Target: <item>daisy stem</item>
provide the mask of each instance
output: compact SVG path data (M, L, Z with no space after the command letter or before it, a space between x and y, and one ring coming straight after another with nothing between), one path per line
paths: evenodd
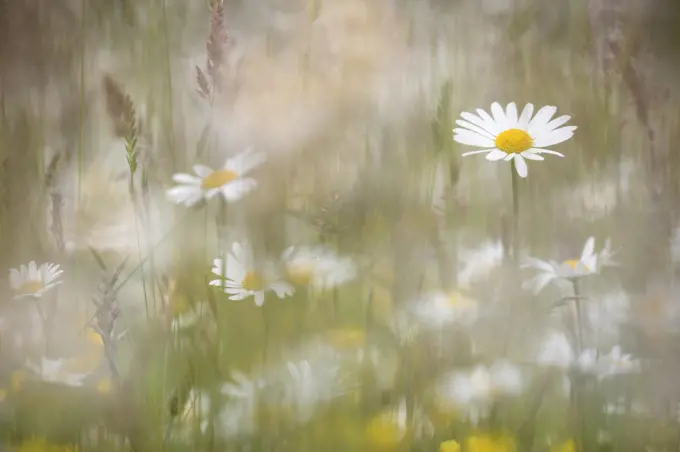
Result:
M266 362L267 358L268 349L269 343L269 337L270 329L268 311L266 304L262 306L263 324L263 338L264 344L263 342L262 357L262 365L264 366Z
M518 175L511 162L510 166L512 186L512 201L513 205L512 224L512 233L511 237L512 245L512 263L516 266L519 260L519 244L520 240L519 233L519 210Z
M576 436L575 434L576 452L583 452L584 448L583 439L584 423L580 392L581 388L579 375L575 375L572 379L571 389L572 391L572 399L574 407ZM580 356L583 349L583 334L581 310L581 298L578 278L573 278L572 282L574 297L576 336L576 356Z

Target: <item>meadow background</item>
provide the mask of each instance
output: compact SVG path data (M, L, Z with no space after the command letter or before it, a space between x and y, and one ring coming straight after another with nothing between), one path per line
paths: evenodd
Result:
M0 279L0 450L267 451L677 451L680 446L680 306L676 284L680 262L680 166L677 68L680 10L673 1L591 0L277 0L208 2L199 0L1 0L0 5L0 275L33 261L60 264L60 284L38 298L18 298L8 276ZM451 133L460 112L487 109L493 102L557 106L579 129L557 149L566 156L530 164L529 177L517 183L518 217L514 212L510 165L459 156L470 148L454 142ZM287 247L326 246L344 263L344 276L315 284L286 275L296 293L282 299L268 291L262 307L249 298L234 301L210 283L213 260L247 239L259 261L279 265ZM217 199L191 207L171 203L167 196L174 177L200 163L215 168L250 147L267 158L252 174L258 188L234 204ZM537 294L522 284L535 275L508 257L514 244L521 255L556 261L577 258L590 235L600 250L608 237L618 265L583 279L579 334L575 333L570 289L553 284ZM601 378L583 375L574 366L573 352L555 337L606 355L617 345L637 363L633 368ZM494 383L494 363L512 366L512 384ZM460 377L482 368L462 389Z

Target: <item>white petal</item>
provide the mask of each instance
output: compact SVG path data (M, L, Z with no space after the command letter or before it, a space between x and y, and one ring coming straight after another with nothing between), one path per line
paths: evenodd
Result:
M166 196L168 200L174 203L179 204L183 204L189 207L197 203L203 198L203 194L199 188L194 186L179 186L173 188L166 191Z
M521 153L521 156L527 159L532 160L544 160L544 157L540 156L539 154L530 152L531 151L525 151Z
M482 128L482 127L477 126L464 120L456 120L455 123L473 132L490 139L495 139L495 136Z
M491 161L495 161L503 159L509 154L505 152L497 149L496 149L486 155L486 159Z
M518 115L517 108L515 102L512 102L507 105L506 109L507 125L508 128L517 128L518 122Z
M200 185L203 180L197 177L184 173L173 174L172 178L174 181L181 184Z
M28 275L30 279L34 279L38 277L38 270L37 265L35 261L31 261L28 265Z
M491 111L495 121L498 126L503 130L508 129L508 121L502 107L498 102L494 102L491 106Z
M508 153L504 159L504 161L510 161L514 159L514 158L518 156L518 154L512 153Z
M495 142L491 139L481 135L475 133L466 129L459 129L454 129L454 134L453 139L457 142L463 144L482 147L489 148L495 146Z
M529 134L533 136L533 131L535 130L539 131L544 129L545 125L549 122L556 111L558 107L552 106L545 106L541 108L530 122L528 126L528 130Z
M259 291L255 293L255 304L258 306L262 306L264 303L265 299L265 295L264 291Z
M10 269L9 274L10 283L10 287L13 289L17 289L23 282L20 273L17 269Z
M270 285L270 289L275 292L277 296L281 299L285 298L285 297L293 295L295 291L293 287L289 284L285 282L281 281L280 282L276 282Z
M481 128L493 136L497 135L501 130L493 121L487 121L473 114L466 112L462 112L461 117L467 121Z
M212 169L204 165L198 164L197 164L193 166L194 173L195 172L199 177L204 178L208 176L214 172Z
M517 128L523 130L527 130L530 121L533 113L534 108L533 104L529 103L525 105L525 106L518 120Z
M251 148L230 159L225 163L224 168L235 172L240 176L246 174L266 161L266 156L262 153L253 151Z
M549 263L545 261L535 258L526 258L524 265L523 263L522 268L534 268L548 272L554 272L554 267Z
M573 137L576 126L571 126L567 127L564 127L548 133L542 136L535 138L532 144L537 147L551 146L565 141Z
M494 134L497 134L503 131L505 129L501 125L496 123L496 122L487 112L482 109L478 109L476 110L480 118L486 123L485 129L490 131Z
M486 153L488 153L497 150L496 148L491 148L493 149L486 149L466 152L460 155L463 157L464 157L477 154Z
M257 181L252 178L239 178L223 186L220 190L223 196L227 201L232 202L238 201L257 187Z
M594 247L595 241L594 237L590 236L587 240L582 250L581 256L581 260L584 261L591 258L594 254Z
M520 155L515 154L514 162L517 173L520 177L525 178L526 178L528 173L528 169L525 161L523 157Z
M554 119L547 123L544 130L547 131L545 132L554 130L568 122L571 118L569 115L564 115Z
M535 148L531 148L531 149L527 151L539 154L548 154L555 155L560 157L564 157L564 155L558 152L546 149Z

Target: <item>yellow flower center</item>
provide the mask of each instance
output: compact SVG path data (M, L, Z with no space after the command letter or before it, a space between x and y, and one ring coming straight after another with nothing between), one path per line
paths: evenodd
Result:
M293 264L288 266L286 272L289 280L295 284L302 286L306 285L310 282L314 269L312 265L308 264Z
M235 172L230 170L221 170L215 171L204 178L201 183L200 187L202 190L206 190L215 189L223 186L235 180L239 175Z
M577 266L581 265L584 270L589 271L589 269L586 265L582 264L580 260L576 259L571 259L569 260L565 260L564 263L569 266L572 270L576 271L577 270Z
M34 294L43 289L45 284L40 280L26 280L17 290L17 292L24 295Z
M509 129L500 133L495 140L495 144L497 148L507 153L514 154L512 153L518 154L531 148L533 144L533 140L527 132L519 129Z
M96 387L96 391L101 394L105 395L110 393L112 388L111 380L107 379L102 379L97 383Z
M255 272L248 272L242 281L242 287L247 290L254 291L262 290L263 286L262 281L259 275Z

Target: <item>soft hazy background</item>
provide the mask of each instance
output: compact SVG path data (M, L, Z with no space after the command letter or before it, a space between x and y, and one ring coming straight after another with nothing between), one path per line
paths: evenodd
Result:
M477 158L460 159L464 147L452 142L451 131L460 112L489 107L492 101L556 105L579 129L559 150L567 156L535 163L519 187L522 254L560 260L578 256L587 236L611 237L620 266L593 285L594 293L623 300L627 308L611 342L648 362L642 375L615 385L618 393L641 397L647 408L644 416L613 421L593 405L584 450L677 450L680 440L676 409L680 400L676 279L680 262L679 40L680 7L671 0L428 0L224 0L223 24L207 2L198 0L0 0L0 275L31 261L61 263L64 281L58 291L39 301L50 322L42 322L33 300L14 300L6 278L0 279L0 405L0 440L15 446L37 437L51 444L79 444L82 450L438 450L440 442L479 430L516 432L534 423L533 451L572 437L568 401L549 403L546 416L536 416L530 396L495 411L489 424L473 425L453 413L431 408L433 382L445 371L499 355L521 363L529 358L548 326L550 295L506 290L502 249L508 247L512 199L509 168ZM338 347L354 347L374 354L372 371L360 365L358 383L326 398L333 401L300 422L300 407L257 409L253 425L228 428L214 420L221 408L213 399L209 429L196 419L182 436L179 415L192 389L213 393L237 371L250 375L275 375L290 360L307 359L309 343L321 337ZM279 256L286 246L325 243L357 262L358 276L351 284L320 294L300 289L289 299L271 298L259 309L250 300L232 301L207 286L212 258L247 236L266 256ZM188 172L194 163L222 166L224 159L252 146L269 157L257 174L259 187L247 200L224 209L214 203L197 210L173 206L163 196L176 172ZM43 383L25 374L25 362L82 353L85 328L97 309L92 299L115 298L117 347L93 352L98 367L84 388ZM431 290L462 291L479 302L485 315L474 326L395 346L391 333L406 308ZM226 30L219 91L209 103L198 94L196 64L206 71L206 40ZM171 326L173 317L202 300L221 306L210 325L184 338ZM139 168L131 180L124 140L126 97L135 108ZM404 399L408 417L405 438L397 427L372 428L372 420ZM421 406L430 428L414 427ZM510 301L523 309L508 312Z

